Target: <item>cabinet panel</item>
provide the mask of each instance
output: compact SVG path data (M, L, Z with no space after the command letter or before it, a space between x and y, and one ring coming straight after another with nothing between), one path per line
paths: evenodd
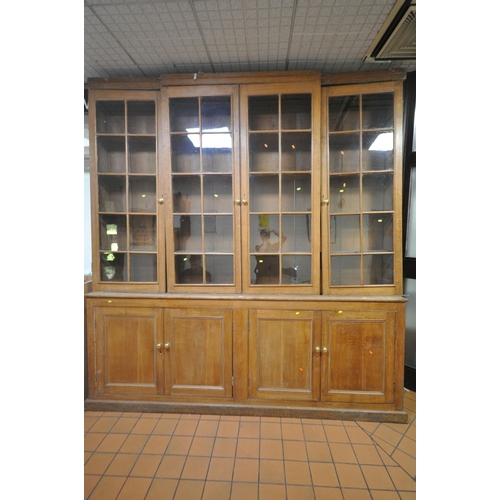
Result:
M323 324L322 369L322 401L387 403L392 402L394 391L393 385L395 368L394 359L395 313L380 311L339 311L330 313L324 313Z
M165 309L165 355L167 392L173 395L219 397L232 397L232 312L225 310Z
M251 398L272 399L303 400L312 401L319 398L319 376L320 358L315 349L319 341L320 313L304 311L271 311L251 310L249 314L249 371L250 375L249 394Z
M161 342L163 325L161 309L139 308L122 308L100 307L95 309L96 329L96 389L98 394L154 395L163 393L163 367L158 356L159 352L156 346Z

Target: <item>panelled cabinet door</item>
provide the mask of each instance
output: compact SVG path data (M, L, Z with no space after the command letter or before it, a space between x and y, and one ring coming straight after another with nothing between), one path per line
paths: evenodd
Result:
M181 396L194 396L232 398L232 311L228 310L198 309L165 309L165 335L164 340L166 380L166 394Z
M394 399L394 383L395 365L394 361L396 312L387 311L339 311L323 314L323 322L322 363L321 368L322 374L321 397L322 401L356 403L392 403Z
M96 329L95 358L96 368L96 394L147 395L158 395L163 393L163 365L161 353L163 321L162 310L154 308L141 308L95 307Z
M164 252L162 246L163 233L157 219L158 209L157 184L158 166L157 125L158 91L110 91L103 90L90 93L89 117L92 196L93 256L93 290L109 290L155 292L164 290Z
M306 311L252 310L249 313L249 394L250 398L274 400L287 400L314 401L319 398L320 358L319 349L319 336L321 320L321 313Z

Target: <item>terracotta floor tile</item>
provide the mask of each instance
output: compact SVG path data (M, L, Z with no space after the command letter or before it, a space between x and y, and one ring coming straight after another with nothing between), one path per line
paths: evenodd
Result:
M312 484L310 471L309 468L309 464L306 462L297 462L285 460L285 476L286 484L299 485L308 485Z
M84 437L84 451L90 451L92 452L96 450L100 443L104 440L107 435L108 434L102 433L96 433L88 432Z
M129 477L126 481L124 485L116 499L117 500L143 500L145 497L151 484L152 480L151 478L134 477Z
M215 437L217 433L219 422L214 420L203 420L203 419L199 421L195 436L211 437Z
M178 422L174 432L174 436L194 436L196 429L198 425L198 420L182 420L182 419Z
M162 457L162 458L158 468L156 472L156 477L162 478L179 479L186 460L186 456L166 455Z
M261 429L260 434L262 439L282 439L281 428L281 424L279 423L273 422L261 421Z
M96 423L92 426L91 431L94 432L99 432L108 433L116 423L118 421L118 417L106 417L102 416L104 417L99 418Z
M265 484L259 483L259 500L287 500L286 493L286 488L284 484Z
M315 486L314 489L315 496L315 500L343 500L342 490L340 488L336 488L322 487Z
M332 457L329 446L326 442L312 442L306 441L306 446L308 458L309 461L318 462L332 462Z
M389 455L392 455L395 449L395 447L384 440L374 435L373 437L372 435L372 440L384 451Z
M372 498L372 500L400 500L399 494L395 491L379 490L372 490L370 491Z
M118 452L122 446L128 436L127 434L108 434L99 445L96 451L101 452Z
M260 419L261 423L263 422L272 423L281 423L281 419L280 417L262 416Z
M236 457L241 458L259 458L259 439L253 439L239 438L237 442Z
M229 500L231 492L231 482L210 481L206 481L203 493L202 500Z
M416 492L398 492L400 496L401 500L416 500Z
M260 459L283 459L283 445L281 440L262 439L259 440L260 446Z
M282 460L271 460L261 459L259 466L259 483L285 484L284 468L284 464Z
M320 423L315 425L303 425L303 431L305 440L309 441L313 441L326 442L327 440L325 432L323 427Z
M307 461L307 453L306 449L305 442L301 441L283 441L283 451L285 460L290 460Z
M194 437L189 451L189 455L196 456L203 456L207 457L211 456L214 446L215 438L211 437Z
M353 444L353 449L359 464L372 465L384 465L377 448L376 445L372 444Z
M210 457L204 457L188 456L185 463L183 471L181 477L182 480L187 479L205 480L207 476L207 473L210 461Z
M117 421L110 431L112 433L122 433L126 434L130 433L133 428L136 424L139 418L121 417Z
M178 421L174 419L160 419L152 432L153 435L173 435L175 429L178 423Z
M148 435L140 434L134 435L129 435L124 442L120 449L120 453L140 453L143 449L149 437Z
M143 418L141 417L131 431L131 434L151 434L155 427L159 419L153 418Z
M344 495L344 500L372 500L371 497L369 490L365 489L342 489L343 497Z
M339 482L337 476L334 465L331 463L327 463L317 462L315 463L310 463L309 465L312 478L312 482L314 486L337 487L339 486Z
M398 450L395 450L392 456L394 462L405 470L412 478L416 478L416 459Z
M336 464L336 468L341 488L367 488L367 486L364 479L359 465L343 464Z
M98 483L88 498L88 500L114 500L118 495L126 480L126 477L121 477L103 476Z
M414 424L412 424L408 429L406 433L405 432L405 436L415 441L416 441L416 425Z
M238 438L260 438L260 422L256 421L251 421L241 420L239 427L239 431Z
M154 477L160 463L162 456L158 455L151 455L141 454L137 460L130 474L131 476L146 477Z
M394 483L395 487L398 491L416 491L416 484L414 479L405 471L399 467L387 467L388 472L391 478Z
M358 422L358 425L366 432L371 435L377 428L380 424L379 422Z
M414 458L416 457L416 443L415 441L404 436L400 442L397 447L397 450L399 450Z
M350 441L344 426L325 426L324 428L328 442L346 443L350 443Z
M181 418L181 414L179 413L162 413L160 419L167 419L174 420L178 420Z
M102 475L115 457L114 453L101 453L95 452L90 458L84 466L84 473L94 475Z
M145 412L141 414L140 418L142 418L147 419L145 418L155 419L157 420L161 418L163 414L164 413L149 412Z
M213 481L232 481L234 464L235 458L217 457L212 457L208 470L207 479Z
M169 455L186 455L189 451L193 438L194 437L188 436L172 436L168 445L165 453Z
M362 465L361 467L364 478L370 490L395 490L394 485L389 475L385 466L369 465Z
M84 451L84 463L86 463L91 456L92 456L93 452L89 451Z
M94 424L96 423L99 418L99 416L88 415L87 412L84 415L84 432L86 432L91 429Z
M168 445L170 441L170 436L162 435L150 435L143 449L143 453L150 454L158 454L163 455L165 452Z
M173 500L174 495L178 484L178 480L174 479L166 479L154 478L152 482L146 497L145 496L145 500Z
M354 464L358 463L354 450L352 445L348 443L329 443L329 447L331 452L332 457L335 463L343 463Z
M293 440L304 441L304 435L302 425L297 423L282 423L282 436L283 440Z
M203 493L204 481L189 480L183 480L181 479L178 484L176 492L173 500L201 500Z
M308 486L290 485L287 484L286 488L287 492L287 500L315 500L314 490L312 486Z
M135 464L140 454L132 454L118 453L114 458L105 472L105 475L124 476L128 476Z
M99 475L84 475L84 498L87 499L101 478L101 476Z
M389 466L395 466L399 465L395 461L383 448L378 445L377 446L377 450L379 454L384 465Z
M221 420L218 429L217 433L217 437L230 437L235 438L238 436L239 426L239 421L225 421Z
M372 444L372 441L370 437L364 430L357 426L355 427L350 427L346 427L346 431L349 437L350 442L353 444Z
M216 438L214 443L214 447L213 451L212 456L217 457L235 457L236 451L237 440L234 438Z
M237 458L236 457L234 465L233 482L258 482L259 478L259 461L255 459Z
M233 483L232 486L231 496L230 499L233 500L258 500L258 496L259 492L257 483Z

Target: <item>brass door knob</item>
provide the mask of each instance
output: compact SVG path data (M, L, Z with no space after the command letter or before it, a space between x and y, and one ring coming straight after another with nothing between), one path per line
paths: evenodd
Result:
M321 347L317 346L316 345L315 350L318 354L319 353L321 349L319 348Z
M157 345L158 351L161 353L162 344L160 343L158 344Z
M169 349L170 347L170 342L169 344L168 342L164 344L165 349Z
M328 353L328 349L325 345L325 347L323 347L323 351L324 353Z
M328 205L329 203L329 199L323 199L322 202L323 205Z
M237 205L241 205L241 200L240 199L236 199L235 202Z
M164 202L164 198L159 198L158 201L159 204L163 204Z

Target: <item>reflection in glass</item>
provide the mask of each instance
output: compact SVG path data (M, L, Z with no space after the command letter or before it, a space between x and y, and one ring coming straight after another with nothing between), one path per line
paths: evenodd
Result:
M202 116L202 132L225 128L227 131L231 130L231 100L229 96L214 96L212 97L203 97L202 100L201 110Z
M281 129L286 130L309 129L311 128L311 94L291 94L289 95L282 95L281 100Z
M124 101L96 101L96 130L98 134L123 134L125 131L125 105Z
M125 253L103 252L100 255L100 273L101 281L123 282L128 280L127 273L127 258Z
M350 133L348 134L338 134L330 135L329 140L329 169L330 173L355 172L359 172L360 156L360 152L359 133Z
M329 102L329 132L340 131L359 130L360 119L359 96L346 96L344 97L330 97Z
M281 238L280 235L279 216L275 215L259 214L261 215L252 214L250 220L251 252L255 251L260 252L278 252L280 249L280 239L282 244L286 241L287 237L285 234L281 233Z
M156 210L156 177L134 177L129 179L129 212L145 212L154 213Z
M182 216L174 216L174 235L175 251L202 252L202 220L201 216L189 216L186 215Z
M203 181L203 194L204 212L231 213L232 211L232 180L231 176L213 176L205 175Z
M100 227L100 250L124 251L127 251L127 240L126 217L123 215L102 215L99 217Z
M279 255L255 255L256 264L253 270L254 276L253 283L258 284L278 284L280 276Z
M234 284L234 278L233 274L234 264L234 259L232 255L223 256L221 255L206 255L205 259L206 261L207 269L211 271L213 284Z
M231 253L233 252L233 216L218 216L204 215L204 246L206 252Z
M187 135L179 135L171 136L171 153L172 171L175 173L196 173L200 171L200 159L199 148L196 148L193 143Z
M311 211L311 183L310 174L300 175L286 175L282 175L282 205L281 210L284 212L307 212Z
M364 171L384 170L393 170L393 152L392 141L389 141L389 145L390 149L387 149L387 141L383 140L380 140L380 137L387 137L386 133L381 134L377 132L372 132L368 133L364 133L362 142L363 168Z
M311 284L311 257L308 255L284 255L282 258L282 284Z
M390 174L378 174L362 175L363 190L363 212L374 211L393 211L393 173Z
M129 137L129 172L131 173L156 174L156 137Z
M97 137L97 160L98 172L107 173L126 173L125 137Z
M361 263L360 256L331 256L331 285L336 286L361 285L361 268L360 270Z
M267 213L279 211L279 175L250 175L250 210L254 212L263 212Z
M279 134L251 134L249 137L249 164L251 172L277 172L279 169Z
M282 133L282 139L281 162L281 171L311 171L311 133L307 132L296 132L294 133Z
M173 202L173 209L174 213L201 213L201 195L200 176L172 176Z
M129 101L127 104L127 108L128 124L127 129L129 134L155 134L156 130L155 101Z
M203 256L199 254L192 254L189 256L177 256L176 259L177 264L176 267L177 272L176 277L176 282L182 284L208 284L212 283L212 275L209 271L204 269L203 260Z
M250 96L248 100L249 120L249 130L279 130L279 97L275 95L273 96Z
M155 282L157 274L157 258L156 254L130 254L130 281L135 282Z
M394 271L393 254L379 254L377 255L364 255L364 269L363 271L364 283L366 285L394 284Z
M193 97L191 98L170 98L169 102L170 120L170 124L171 132L186 132L188 128L199 128L199 106L197 97Z
M310 232L310 214L303 214L301 215L282 215L282 226L283 228L282 233L287 236L285 250L288 252L311 252L311 242L312 236Z
M364 94L362 100L362 117L363 129L390 128L394 126L394 93L382 93L380 94Z
M131 216L130 217L130 250L155 251L156 249L156 216Z
M117 176L99 176L98 180L99 186L99 212L125 212L125 177Z
M393 218L392 214L372 214L368 215L363 215L363 251L378 251L393 252Z
M330 216L330 253L341 252L360 252L360 220L359 215L344 215L340 216Z
M347 175L343 176L330 176L330 212L335 213L358 212L360 208L360 198L359 175Z

